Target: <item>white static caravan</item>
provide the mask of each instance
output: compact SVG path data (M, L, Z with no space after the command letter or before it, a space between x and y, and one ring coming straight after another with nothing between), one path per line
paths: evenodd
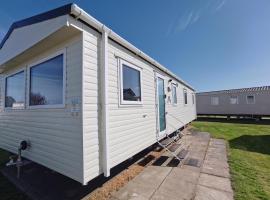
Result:
M260 118L266 116L270 116L270 100L269 102L270 94L270 86L264 86L260 87L256 87L226 90L207 92L201 92L196 94L197 115L222 115L230 117L230 116L249 117Z
M22 156L71 178L86 185L90 180L101 174L110 176L110 169L163 138L168 134L173 133L196 118L196 110L194 89L175 75L92 17L75 4L69 4L62 7L13 23L0 45L0 61L1 79L0 102L0 147L13 153L17 153L20 142L26 140L29 146L22 152Z

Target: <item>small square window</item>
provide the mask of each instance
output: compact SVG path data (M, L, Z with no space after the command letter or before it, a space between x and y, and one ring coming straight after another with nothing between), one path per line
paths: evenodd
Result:
M231 96L230 99L230 104L238 104L238 96Z
M142 100L141 78L141 69L131 64L124 61L121 61L121 67L120 65L121 71L121 103L124 104L141 104Z
M24 108L25 104L25 72L23 71L20 72L10 76L5 79L5 108L10 108L15 109Z
M184 104L187 105L188 104L187 91L186 89L183 90L184 98Z
M219 97L211 97L211 105L219 105Z
M246 99L247 99L247 104L255 104L255 96L253 95L248 95Z
M173 104L177 104L177 89L176 85L172 84L172 98Z

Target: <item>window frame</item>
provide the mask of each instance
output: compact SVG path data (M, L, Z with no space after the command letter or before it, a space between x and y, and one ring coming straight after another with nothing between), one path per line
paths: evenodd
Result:
M237 95L233 96L232 94L230 97L230 105L238 105L239 103L239 99ZM236 97L236 104L232 104L231 101L232 97Z
M2 100L3 104L2 107L4 111L19 110L23 110L25 109L27 104L26 99L26 91L25 93L26 87L26 78L27 72L26 67L23 67L5 75L4 75L3 92L3 96ZM17 108L10 107L6 107L6 84L7 78L8 78L14 75L21 73L22 72L24 72L24 79L23 83L24 83L23 87L24 93L24 106Z
M27 70L27 78L28 76L27 85L28 86L27 89L27 108L32 109L40 109L59 108L65 108L65 104L66 98L65 100L66 94L66 50L60 50L46 57L44 57L41 59L28 65ZM32 67L36 67L35 66L45 62L58 56L62 54L63 56L63 87L62 96L63 100L62 104L46 105L30 105L30 94L31 82L30 71Z
M121 59L119 59L119 76L120 88L119 86L120 92L119 90L120 106L126 106L143 105L143 93L142 76L142 68L139 67L125 60ZM136 70L139 71L140 77L140 87L141 97L141 101L132 101L124 100L123 89L123 65L127 65L126 66Z
M256 102L255 95L246 95L246 103L250 105L257 103ZM248 96L253 96L254 101L252 102L254 103L249 103L248 100Z
M171 89L172 93L171 91L172 95L172 104L176 106L178 104L177 91L177 85L174 83L172 83L171 85ZM174 101L173 88L175 88L176 104Z
M187 106L188 104L188 93L186 88L184 88L183 91L183 101L184 99L183 103L184 101L184 106ZM186 99L185 97L186 94Z
M190 94L192 95L192 105L195 105L195 94L194 93Z
M218 96L211 96L210 100L210 104L213 106L217 106L220 105L219 98ZM217 104L213 104L213 99L216 98L218 99L217 103L218 102Z

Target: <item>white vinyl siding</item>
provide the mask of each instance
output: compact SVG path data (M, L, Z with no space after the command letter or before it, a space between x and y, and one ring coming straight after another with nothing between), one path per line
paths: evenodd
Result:
M98 76L100 65L100 60L101 58L100 51L101 35L95 31L89 28L84 26L85 30L87 30L83 32L83 93L83 145L84 177L84 183L86 183L92 179L97 176L102 172L100 164L101 157L100 156L99 127L102 123L99 124L99 112L101 112L99 106L99 101L98 99L100 90L98 86L102 84L98 82Z
M110 40L109 41L109 118L109 149L110 155L109 155L111 167L112 167L120 163L156 142L156 112L155 105L156 101L155 96L155 68L139 58L127 50ZM141 80L143 89L142 92L143 100L143 104L139 106L135 104L135 107L125 106L119 106L120 103L119 92L120 79L119 74L119 59L123 59L141 68L142 72ZM185 106L178 104L175 106L168 105L167 98L166 99L166 107L168 108L167 123L167 131L171 133L191 121L195 119L195 105ZM159 72L165 77L165 91L167 91L168 84L170 77L163 73ZM179 102L183 102L183 98L177 93ZM182 85L178 82L180 89L184 89Z
M8 74L27 66L31 63L35 62L52 54L62 49L66 49L66 95L66 104L65 108L59 109L38 109L8 110L0 112L0 147L17 154L17 150L20 140L29 140L31 144L31 148L22 152L23 156L76 180L82 182L83 177L82 170L82 139L81 112L79 111L76 115L70 112L72 107L71 103L74 98L81 102L81 88L82 86L80 81L81 77L82 55L82 47L81 36L78 35L63 43L57 45L53 48L43 52L43 54L21 63L17 66L14 66L12 70L3 73ZM27 79L30 78L26 76L26 83L28 82ZM2 78L1 87L3 84L3 80Z

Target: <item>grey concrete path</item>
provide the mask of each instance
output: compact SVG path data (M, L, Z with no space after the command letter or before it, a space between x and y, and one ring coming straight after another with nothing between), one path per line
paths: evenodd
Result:
M194 200L233 200L233 193L230 180L229 168L227 163L226 146L225 142L223 140L215 139L210 139L210 135L207 133L197 133L190 135L186 135L184 139L189 143L188 154L186 158L182 162L184 163L179 167L149 166L140 174L117 192L113 193L111 200Z

